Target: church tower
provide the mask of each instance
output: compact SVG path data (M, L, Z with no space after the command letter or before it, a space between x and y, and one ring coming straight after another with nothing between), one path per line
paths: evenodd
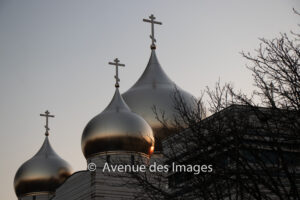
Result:
M151 33L150 37L152 42L150 47L151 49L151 53L149 61L146 68L141 76L135 84L128 90L122 95L125 101L132 111L138 114L146 120L150 125L154 133L155 139L155 153L160 153L162 150L161 142L164 138L168 136L163 130L162 124L157 120L156 115L153 109L156 109L159 118L160 116L160 112L164 112L164 116L167 121L168 128L172 129L174 122L175 118L178 117L177 111L174 107L174 97L176 96L180 98L187 107L187 108L191 108L195 107L195 98L189 93L183 90L172 81L167 75L164 71L159 62L156 53L156 40L154 34L154 24L162 25L162 23L154 20L157 19L152 15L147 19L142 20L151 24Z
M118 70L120 66L125 66L124 64L120 64L117 58L113 62L109 62L110 65L114 65L116 69L115 81L115 93L109 105L99 114L89 121L83 131L81 142L82 150L87 162L87 170L76 173L71 177L56 191L56 197L52 200L63 200L67 199L78 200L96 200L100 199L115 200L122 199L127 200L132 199L136 196L140 195L141 191L138 187L133 187L128 182L132 183L137 180L130 178L127 173L119 173L115 171L106 170L104 166L131 165L148 164L150 157L154 151L155 142L152 129L144 119L135 113L131 111L123 99L119 92L120 82Z
M57 155L51 146L49 140L49 134L48 117L54 117L54 115L50 115L50 112L46 111L45 114L40 114L40 116L46 117L46 122L45 129L46 127L45 139L43 144L39 151L30 159L23 164L21 166L16 173L14 180L14 186L16 194L19 200L46 200L50 199L54 195L56 190L72 173L72 169L70 165L64 160Z
M119 82L118 67L126 65L120 64L117 58L113 62L109 62L110 65L114 65L116 69L116 73L115 77L116 81L115 86L115 93L109 105L98 115L93 118L86 126L82 135L82 150L86 158L88 163L100 158L104 158L108 161L114 157L122 155L126 157L130 154L130 161L133 157L140 156L149 159L154 150L154 139L151 127L148 124L143 118L130 110L130 109L124 101L119 91Z

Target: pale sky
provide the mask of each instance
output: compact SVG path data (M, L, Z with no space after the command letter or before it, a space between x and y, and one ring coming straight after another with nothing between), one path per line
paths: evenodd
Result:
M292 8L300 9L300 0L253 0L249 1L237 0L180 0L154 0L150 1L144 0L91 0L87 1L77 0L0 0L0 145L0 182L1 188L0 199L7 200L16 199L13 187L14 176L20 165L33 156L41 146L44 139L44 119L38 116L47 109L57 117L50 120L50 142L58 154L72 165L75 171L87 168L81 149L81 134L88 121L103 110L109 102L114 92L114 68L106 63L117 57L127 66L120 70L121 87L119 91L124 92L131 87L143 72L150 56L150 25L141 21L153 13L164 25L156 27L157 53L160 63L171 79L181 87L197 97L206 86L212 86L220 78L222 82L232 82L236 88L249 93L253 88L251 74L245 67L246 61L240 54L242 50L251 52L259 46L258 37L273 38L281 32L299 31L300 17L293 13Z

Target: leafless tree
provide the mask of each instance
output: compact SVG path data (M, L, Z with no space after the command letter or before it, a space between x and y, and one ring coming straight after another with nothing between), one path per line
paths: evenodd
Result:
M292 32L288 34L281 34L275 39L260 39L261 44L254 55L242 51L242 56L251 63L246 66L252 72L255 90L250 98L240 92L236 92L230 83L222 85L219 80L213 89L207 88L197 102L195 107L191 109L185 105L184 101L177 91L174 95L174 107L177 112L176 119L170 130L163 113L154 108L154 112L166 131L173 132L164 142L164 150L165 164L175 163L184 165L189 164L193 165L200 164L212 165L214 170L210 173L201 173L197 175L190 173L183 173L155 174L151 173L139 174L130 174L138 183L148 198L153 199L201 199L218 200L229 199L242 200L246 199L269 200L273 199L290 200L300 199L300 61L300 34ZM168 187L165 186L168 180Z

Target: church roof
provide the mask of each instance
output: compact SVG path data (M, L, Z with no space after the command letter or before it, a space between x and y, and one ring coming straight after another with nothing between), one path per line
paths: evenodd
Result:
M122 95L125 101L132 111L140 115L149 123L153 130L156 141L156 145L155 149L158 151L162 150L160 146L160 140L164 139L168 135L162 130L163 126L157 119L157 117L166 119L167 124L171 129L176 118L179 119L178 111L175 107L175 97L182 99L187 108L191 108L195 107L195 98L189 93L183 90L174 83L167 75L164 71L159 62L156 53L157 52L152 48L150 58L146 68L141 76L135 84L128 90L124 93Z
M118 65L118 62L110 64L116 65L116 76L115 93L109 105L99 114L89 121L84 130L82 136L82 149L85 156L87 158L102 154L111 154L129 152L141 153L146 156L151 156L154 146L154 139L152 129L144 119L135 113L132 112L125 102L120 94L119 89Z
M138 89L147 87L148 88L153 88L161 86L162 88L165 84L165 86L169 86L173 87L175 86L174 82L170 79L164 71L159 62L155 50L153 50L152 49L150 58L146 68L145 69L143 73L136 83L129 89L131 90Z
M14 183L15 191L18 197L23 196L30 196L39 194L43 194L54 193L56 189L64 182L66 178L70 176L72 172L72 168L66 161L59 157L57 153L53 149L49 141L48 136L46 136L42 146L36 154L30 159L20 166L15 176Z
M161 66L156 55L156 39L154 36L154 24L162 25L162 22L155 21L155 17L152 15L147 19L143 19L144 22L151 23L151 33L150 37L152 42L151 45L151 55L148 63L143 73L136 83L128 90L124 93L122 95L125 101L132 111L143 117L151 126L156 140L155 147L156 151L162 151L161 140L170 134L163 130L163 125L158 119L167 123L168 128L174 128L174 124L176 117L180 122L180 118L176 109L176 98L180 100L185 104L187 109L192 109L196 106L194 97L189 93L183 90L179 87L170 79Z

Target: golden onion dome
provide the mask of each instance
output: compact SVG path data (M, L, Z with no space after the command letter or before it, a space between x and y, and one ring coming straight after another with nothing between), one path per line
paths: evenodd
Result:
M96 116L88 123L83 132L81 143L83 152L85 157L88 158L98 155L105 154L112 154L124 152L132 152L139 153L146 156L150 156L154 150L154 139L151 127L148 124L143 118L131 111L124 101L119 92L118 88L116 88L115 93L110 103L103 112Z
M49 141L48 136L46 136L43 144L39 151L30 159L23 164L21 166L16 173L14 180L14 186L17 197L27 196L31 196L43 194L53 194L58 187L72 174L72 169L70 165L64 160L58 156L52 148Z
M141 77L138 80L131 88L122 95L125 101L132 111L138 114L146 120L152 128L156 141L155 151L161 151L161 140L168 136L162 130L162 125L157 119L157 117L153 109L155 105L155 107L158 112L157 114L160 115L161 111L164 115L164 117L167 121L167 125L171 128L175 119L178 115L176 110L174 107L174 97L178 95L182 99L184 104L189 108L194 108L195 104L195 98L189 93L179 88L166 74L159 63L156 55L155 48L152 48L151 56L147 66Z

